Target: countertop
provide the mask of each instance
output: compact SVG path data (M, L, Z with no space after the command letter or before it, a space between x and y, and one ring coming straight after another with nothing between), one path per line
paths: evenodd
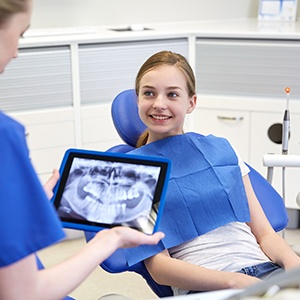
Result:
M62 45L74 43L95 43L131 41L138 41L155 39L188 38L233 38L242 39L240 38L263 39L296 40L300 39L300 22L276 21L260 21L255 18L251 19L217 20L170 23L134 24L135 26L144 28L144 30L127 30L131 25L117 26L102 26L58 28L45 28L29 29L20 43L20 48L24 47L50 45Z

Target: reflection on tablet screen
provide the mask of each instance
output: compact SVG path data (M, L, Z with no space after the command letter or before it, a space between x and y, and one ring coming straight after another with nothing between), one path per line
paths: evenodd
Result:
M85 220L102 224L109 224L113 225L118 224L141 228L142 231L152 233L156 218L155 204L153 207L154 195L160 172L160 166L142 165L129 163L97 160L74 157L70 169L58 209L59 216L63 219L72 219Z

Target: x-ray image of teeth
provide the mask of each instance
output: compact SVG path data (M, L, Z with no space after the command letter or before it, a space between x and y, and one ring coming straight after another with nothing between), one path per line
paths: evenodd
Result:
M142 227L143 231L152 233L156 215L154 211L151 211L154 194L160 170L160 167L156 167L143 165L138 165L116 162L93 160L88 160L80 158L75 158L71 167L70 172L62 198L61 205L58 210L60 217L69 217L86 220L93 222L108 224L118 224ZM149 219L150 211L152 216Z

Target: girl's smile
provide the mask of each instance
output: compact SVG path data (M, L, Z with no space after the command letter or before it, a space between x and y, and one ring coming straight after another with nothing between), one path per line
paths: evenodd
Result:
M172 117L169 116L159 115L150 115L154 120L163 121L168 119Z

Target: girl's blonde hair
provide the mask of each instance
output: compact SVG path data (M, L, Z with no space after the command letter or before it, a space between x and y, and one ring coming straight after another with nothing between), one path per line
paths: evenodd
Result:
M137 75L135 82L135 90L138 96L139 94L140 82L143 76L148 72L154 69L165 65L176 66L180 70L181 70L185 77L186 78L188 94L190 98L196 94L196 86L194 73L190 65L185 57L180 54L169 51L162 51L157 53L156 53L147 59L141 67ZM142 133L137 142L136 147L140 147L146 144L148 139L149 134L147 129L146 131Z
M28 6L28 4L30 0L0 0L0 27L4 25L9 18L14 14L17 13L24 12L27 10Z

